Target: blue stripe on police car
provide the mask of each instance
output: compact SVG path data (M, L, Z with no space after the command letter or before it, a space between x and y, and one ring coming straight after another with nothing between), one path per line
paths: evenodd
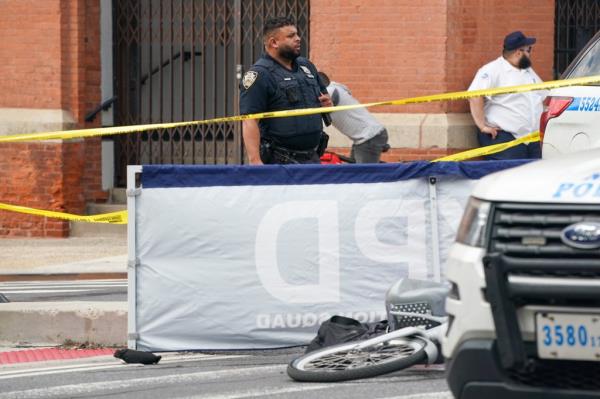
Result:
M589 112L600 111L600 97L574 97L572 102L566 110L568 111Z

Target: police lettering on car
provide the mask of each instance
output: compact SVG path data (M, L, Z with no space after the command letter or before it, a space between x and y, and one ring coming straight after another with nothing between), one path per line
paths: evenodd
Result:
M560 183L553 194L553 198L592 198L590 197L600 198L600 173L595 173L582 179L564 182Z
M263 30L263 39L265 46L265 52L243 77L240 84L240 114L253 114L273 111L331 106L331 101L323 84L319 80L316 68L311 62L300 56L300 39L293 21L285 16L267 20ZM326 136L323 132L323 117L319 114L302 116L243 121L243 133L244 143L250 164L259 165L265 163L285 164L294 163L319 163L319 156L326 146Z

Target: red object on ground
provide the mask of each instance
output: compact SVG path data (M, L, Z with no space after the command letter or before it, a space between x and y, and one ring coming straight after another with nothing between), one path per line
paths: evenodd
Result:
M107 355L111 355L114 353L114 349L109 348L95 349L70 349L48 348L41 349L35 349L12 351L4 352L0 352L0 365L5 364L9 364L40 361L61 360Z
M343 163L339 156L337 154L329 152L325 152L320 158L321 162L321 164L339 164Z

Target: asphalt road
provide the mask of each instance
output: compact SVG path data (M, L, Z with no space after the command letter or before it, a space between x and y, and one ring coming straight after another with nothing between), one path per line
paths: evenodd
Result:
M121 398L206 398L210 399L241 398L316 398L339 399L354 398L385 399L397 398L410 399L450 399L442 368L435 366L426 368L421 366L371 379L339 383L301 383L291 380L286 373L287 364L302 352L302 348L275 351L225 352L208 354L192 353L177 353L163 354L163 359L156 365L146 366L122 363L119 359L109 356L58 361L24 363L13 365L0 365L0 398L96 398L100 397ZM71 301L86 300L126 301L127 280L73 280L67 281L0 282L0 290L11 302L22 301Z
M127 280L82 280L60 281L29 281L7 282L0 282L0 294L2 294L11 302L34 302L57 301L127 301Z
M288 362L300 353L299 349L292 350L206 354L189 353L165 354L159 364L147 366L125 364L110 356L73 360L0 366L0 398L95 398L99 397L122 398L205 398L209 399L240 398L318 398L337 399L358 398L381 399L401 398L408 399L451 399L440 365L427 368L421 366L371 379L339 383L298 383L288 377L285 370Z

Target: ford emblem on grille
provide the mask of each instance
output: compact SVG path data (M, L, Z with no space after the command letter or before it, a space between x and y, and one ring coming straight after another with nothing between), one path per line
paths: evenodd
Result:
M561 233L561 240L567 245L575 248L584 249L593 249L600 248L600 223L596 222L582 222L570 225L563 229Z

